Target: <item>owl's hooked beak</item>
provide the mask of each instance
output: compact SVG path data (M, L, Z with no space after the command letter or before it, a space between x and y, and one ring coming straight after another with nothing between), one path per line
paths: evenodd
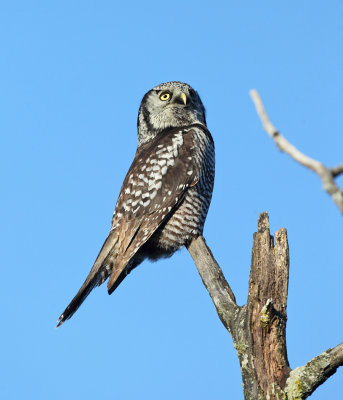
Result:
M184 106L188 105L187 104L188 99L186 94L184 92L180 92L182 93L178 94L175 96L170 104L172 107L176 104Z
M185 106L187 103L187 97L185 93L183 91L180 96L184 103Z

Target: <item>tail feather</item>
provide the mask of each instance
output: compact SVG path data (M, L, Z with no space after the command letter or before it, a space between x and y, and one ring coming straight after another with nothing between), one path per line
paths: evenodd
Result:
M94 264L90 272L82 286L76 295L65 310L61 315L58 321L57 327L61 326L65 321L72 317L72 316L77 310L96 285L100 285L106 280L111 273L113 264L113 259L112 255L117 239L117 234L114 232L112 230L104 243Z
M98 274L91 279L86 279L86 280L76 295L62 314L59 318L58 322L57 327L61 326L66 320L70 319L93 289L96 285L100 282L101 278L100 274Z
M117 266L114 270L113 268L111 274L110 279L108 282L108 294L111 295L117 288L129 273L135 268L144 260L144 256L139 256L137 257L131 258L131 260L127 263L123 265L126 265L122 268L121 268Z

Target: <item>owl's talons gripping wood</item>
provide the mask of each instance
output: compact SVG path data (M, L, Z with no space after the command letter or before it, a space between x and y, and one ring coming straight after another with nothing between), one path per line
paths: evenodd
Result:
M286 153L297 162L316 173L321 180L323 189L329 194L343 215L343 191L339 188L334 179L338 176L343 173L343 163L333 168L328 168L322 163L308 156L301 152L284 137L275 127L270 120L267 114L260 96L256 90L251 90L250 95L255 105L257 113L262 123L264 129L267 133L274 141L279 150Z
M291 370L287 357L286 339L285 335L287 318L286 310L289 269L289 253L286 229L281 229L275 233L275 239L270 235L268 213L261 213L258 222L258 232L254 234L248 298L247 304L241 307L236 304L234 295L211 251L201 236L195 239L189 244L188 249L195 262L204 284L209 293L216 308L219 317L232 336L234 344L240 363L243 382L244 395L246 400L295 400L305 399L343 364L343 343L332 349L326 351L302 367ZM226 268L231 269L229 264Z

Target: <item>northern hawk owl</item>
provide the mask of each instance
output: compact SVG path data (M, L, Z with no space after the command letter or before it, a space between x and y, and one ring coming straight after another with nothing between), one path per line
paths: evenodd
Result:
M197 92L187 84L180 82L169 82L158 85L145 94L141 103L138 116L138 146L135 157L122 185L112 220L112 227L88 276L78 292L59 319L58 326L72 316L94 287L100 285L109 278L108 285L108 294L112 293L129 273L145 259L157 260L162 257L168 257L202 233L205 220L211 200L214 181L215 161L214 145L212 137L206 126L205 109Z

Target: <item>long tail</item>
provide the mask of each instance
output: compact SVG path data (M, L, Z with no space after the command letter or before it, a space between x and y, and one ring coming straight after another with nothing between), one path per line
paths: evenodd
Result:
M61 326L66 320L70 319L80 306L93 289L94 287L102 284L108 277L111 273L113 261L109 260L111 254L117 240L117 235L115 232L111 231L105 242L102 247L96 260L90 272L82 286L63 313L61 315L58 321L57 327Z

